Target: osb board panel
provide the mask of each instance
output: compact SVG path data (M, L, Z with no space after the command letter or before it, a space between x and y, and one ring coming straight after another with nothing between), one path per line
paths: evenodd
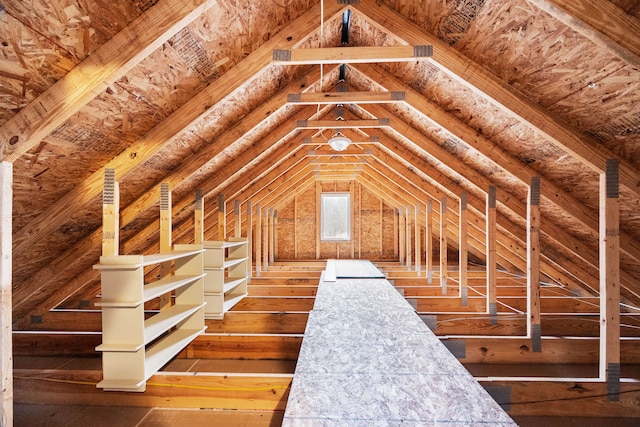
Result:
M278 239L277 244L278 249L276 255L278 259L295 259L295 244L294 240L297 233L297 228L295 216L295 202L292 198L292 200L278 208L278 228L277 235Z
M315 186L310 189L296 195L296 206L297 214L295 219L296 223L296 234L298 254L298 258L303 259L314 259L316 256L316 201Z
M382 203L382 250L381 259L394 259L394 226L395 220L394 209L388 203Z
M51 86L78 63L127 25L141 13L131 2L110 3L98 0L94 1L72 2L63 0L45 1L39 0L28 2L9 0L2 3L3 12L0 16L0 60L8 61L12 68L28 77L25 85L14 79L0 79L0 126L4 123L20 109Z
M15 263L13 269L14 284L18 285L63 253L70 247L77 243L86 235L99 227L102 221L102 213L101 209L79 209L69 219L66 223L53 233L38 241L32 242L27 255L20 257L20 261Z
M360 196L361 204L359 213L361 224L361 233L362 239L360 247L361 255L361 259L378 259L382 257L381 248L381 241L383 238L383 225L381 222L381 214L380 210L382 205L381 200L374 194L364 187L361 187L361 192Z
M283 2L240 2L233 0L218 1L217 6L210 9L198 20L191 25L193 33L199 40L203 48L209 55L214 63L225 68L238 61L238 54L242 57L247 55L268 40L290 22L301 15L317 2L312 0L298 0ZM231 33L235 36L230 38Z

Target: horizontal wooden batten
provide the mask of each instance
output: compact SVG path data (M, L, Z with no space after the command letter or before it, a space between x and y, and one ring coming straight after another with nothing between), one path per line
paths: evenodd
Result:
M297 120L297 128L320 129L338 129L361 128L376 128L390 126L390 119L386 118L379 118L381 119L361 120Z
M87 371L15 370L14 402L25 404L149 407L186 408L207 408L284 410L291 382L291 375L227 375L199 373L159 373L148 379L146 393L106 393L96 388L95 384L101 380L102 375L100 371Z
M386 91L384 92L335 92L313 93L302 93L290 94L286 97L288 103L303 105L332 104L345 104L349 103L356 104L386 103L403 102L405 98L405 92L399 91Z
M326 64L363 63L398 62L410 62L431 57L433 53L432 45L424 45L410 46L404 45L402 46L368 46L346 47L312 48L284 49L274 49L273 54L272 63L279 65L303 65Z

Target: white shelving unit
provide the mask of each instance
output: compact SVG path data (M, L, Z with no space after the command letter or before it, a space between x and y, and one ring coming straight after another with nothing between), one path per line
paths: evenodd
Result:
M146 391L146 381L204 330L204 296L203 249L201 245L176 245L171 253L145 256L140 255L102 256L99 264L93 267L101 272L102 302L97 305L102 306L102 344L95 349L102 352L103 379L96 387L112 391ZM145 267L173 261L175 274L159 280L144 284ZM170 292L175 292L175 304L161 311L145 320L145 303Z
M205 249L204 261L205 281L204 299L206 303L205 315L206 319L223 319L224 313L228 311L243 298L247 295L248 253L248 244L246 238L232 237L225 241L206 241L202 243Z

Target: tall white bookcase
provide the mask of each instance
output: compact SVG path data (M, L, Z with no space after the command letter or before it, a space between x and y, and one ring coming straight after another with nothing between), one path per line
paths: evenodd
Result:
M204 299L206 303L205 315L206 319L223 319L225 313L247 295L248 289L248 243L246 238L236 237L231 237L226 241L204 241L203 245L205 250L204 259L204 270L206 274L204 281Z
M102 300L98 305L102 307L102 344L95 349L102 352L103 370L103 379L96 387L114 391L145 391L147 380L195 338L206 329L204 322L204 293L203 250L202 245L175 245L173 251L165 254L144 255L101 256L99 264L93 267L101 272ZM145 320L145 303L170 292L175 292L175 303ZM175 273L156 281L146 283L144 278L145 268L173 261Z

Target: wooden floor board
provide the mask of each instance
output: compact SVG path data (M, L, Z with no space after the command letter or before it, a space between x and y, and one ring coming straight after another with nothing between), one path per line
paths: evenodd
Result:
M94 406L43 405L19 404L14 404L14 427L33 427L37 426L58 427L76 426L109 427L116 425L125 426L135 426L150 412L150 408L138 407Z

